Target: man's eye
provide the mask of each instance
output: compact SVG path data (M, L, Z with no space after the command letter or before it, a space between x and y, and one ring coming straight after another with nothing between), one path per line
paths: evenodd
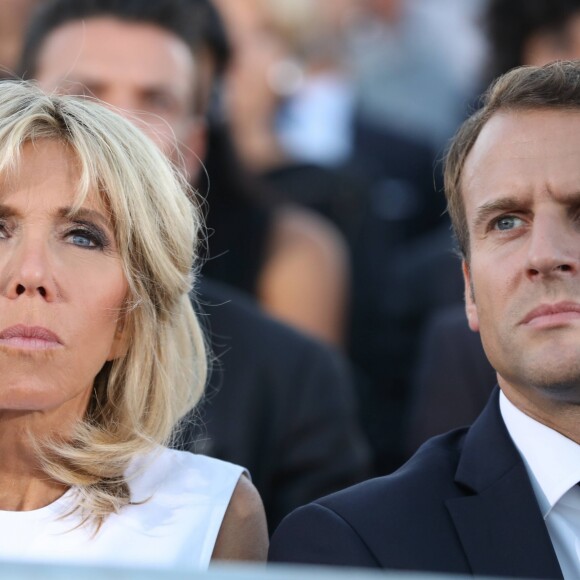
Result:
M523 220L515 216L504 216L495 220L493 225L495 230L504 231L511 230L515 228L519 227L523 224Z
M174 100L170 96L163 93L151 93L145 99L146 103L146 107L150 110L160 110L165 111L174 109Z

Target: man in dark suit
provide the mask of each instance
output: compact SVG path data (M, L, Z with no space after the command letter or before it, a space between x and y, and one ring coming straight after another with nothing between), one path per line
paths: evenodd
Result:
M580 90L580 61L517 69L506 74L488 92L483 107L464 124L454 139L446 160L445 183L449 209L463 259L467 319L472 330L480 332L485 352L496 371L499 387L474 425L430 440L397 472L314 502L287 517L272 537L270 558L275 561L354 565L411 570L535 578L579 578L580 566L577 549L580 539L580 362Z

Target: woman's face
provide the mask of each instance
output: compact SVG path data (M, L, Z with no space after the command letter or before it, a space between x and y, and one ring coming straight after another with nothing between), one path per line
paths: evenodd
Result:
M128 287L115 240L114 231L104 204L96 193L90 195L74 217L66 214L74 202L79 174L73 153L59 142L45 139L24 145L19 168L14 176L0 180L0 413L10 410L27 411L68 411L77 416L82 414L89 399L95 377L106 361L122 355L124 344L120 312L124 303Z

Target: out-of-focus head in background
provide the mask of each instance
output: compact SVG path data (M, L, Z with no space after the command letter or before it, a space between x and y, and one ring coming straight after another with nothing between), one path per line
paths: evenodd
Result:
M43 0L2 0L0 3L0 78L8 78L13 77L20 55L23 33L32 12Z
M198 157L203 151L203 127L197 116L196 88L198 84L196 52L200 35L192 34L196 12L190 2L156 2L151 4L111 1L87 3L72 1L44 2L31 21L24 44L19 73L25 78L34 78L44 90L63 93L88 95L99 99L135 122L175 161L182 162L187 175L194 176L198 168Z
M498 76L517 66L524 65L533 65L540 66L556 60L571 60L580 58L580 2L576 0L490 0L484 22L489 41L490 55L489 72L491 78Z

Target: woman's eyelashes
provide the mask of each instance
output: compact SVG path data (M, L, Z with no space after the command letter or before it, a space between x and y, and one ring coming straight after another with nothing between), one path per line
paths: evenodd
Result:
M0 239L5 239L9 236L7 220L0 218Z
M95 224L84 222L75 221L73 225L66 230L64 238L70 243L82 248L103 250L110 246L110 241L109 237L105 231Z
M64 228L62 236L66 242L78 247L89 249L98 249L103 250L108 248L111 244L110 235L101 227L93 223L76 220ZM0 218L0 240L11 238L14 233L14 224L11 225L7 219Z

